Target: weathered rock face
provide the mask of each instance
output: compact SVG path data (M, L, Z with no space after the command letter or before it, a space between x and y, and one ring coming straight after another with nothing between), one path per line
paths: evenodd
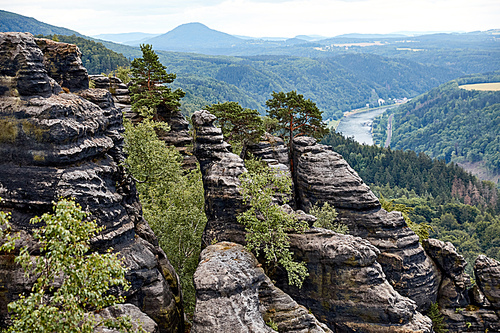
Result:
M102 75L90 75L89 78L95 84L95 88L108 90L112 96L116 106L120 108L130 107L130 94L127 85L122 82L119 78L115 77L110 77Z
M442 277L438 295L438 299L439 305L443 308L455 308L464 307L469 304L468 294L468 290L471 286L470 278L465 272L465 268L467 264L463 256L459 255L451 242L446 243L436 239L428 239L421 242L425 250L437 265L441 273Z
M430 321L415 310L417 306L414 301L402 296L390 285L376 260L380 251L368 242L356 237L339 235L329 231L314 229L303 235L290 234L291 248L295 254L296 260L301 260L307 263L310 275L301 291L286 284L287 278L278 271L274 272L272 277L276 283L297 301L311 310L320 320L339 332L351 332L357 330L368 332L431 332ZM199 160L205 189L206 211L209 221L205 230L205 241L222 240L244 243L244 228L237 223L236 215L245 208L238 188L240 184L238 177L245 169L241 159L227 150L228 145L224 143L221 131L212 125L216 118L206 111L199 111L192 116L195 132L195 154ZM217 316L211 316L211 325L224 325ZM212 311L219 311L220 304L211 303ZM234 306L236 318L240 318L240 308ZM208 260L203 257L200 267ZM213 295L227 292L219 290ZM221 328L213 331L227 332ZM197 273L201 277L209 273ZM201 288L201 283L197 282L197 288ZM198 300L206 298L200 294ZM238 282L242 277L234 277ZM233 281L232 277L224 281ZM368 188L367 193L373 196ZM234 287L237 291L243 288ZM202 326L201 318L198 326ZM202 323L208 326L208 321ZM221 270L223 278L225 273ZM244 325L249 325L246 320Z
M496 310L500 310L500 264L497 260L481 255L477 259L474 266L474 270L477 280L477 284L479 288L482 292L488 301L491 307Z
M274 160L281 164L285 165L289 165L288 153L288 149L284 143L283 139L276 136L270 134L266 132L261 139L259 143L249 145L247 148L247 151L252 153L254 156L263 160Z
M240 183L239 176L246 171L242 160L238 155L228 152L229 145L223 141L221 129L214 126L215 117L207 111L198 111L193 114L192 119L194 130L194 153L200 164L205 195L205 212L208 219L203 236L203 244L208 245L220 241L231 241L244 244L244 227L236 222L236 216L245 210L239 190Z
M23 232L23 242L35 251L36 245L30 235L33 225L29 224L30 218L51 211L52 203L60 197L73 197L105 230L93 243L94 249L103 250L112 247L122 256L129 269L127 277L132 286L127 295L127 302L132 303L156 322L160 332L181 332L183 328L183 315L181 295L177 276L164 253L158 246L156 238L143 217L134 184L126 175L120 164L123 160L121 131L123 131L121 111L115 107L109 92L101 89L81 90L80 96L63 92L54 80L50 80L44 68L44 57L31 34L13 33L0 33L0 69L2 73L3 95L0 100L0 195L4 200L0 205L0 210L12 212L12 227ZM6 306L18 293L29 291L30 283L24 280L21 269L12 263L12 255L1 255L0 284L0 313L3 326L8 316ZM60 90L61 94L51 94Z
M242 246L234 243L222 242L205 248L200 257L200 263L194 276L194 281L196 288L196 309L191 332L195 333L232 332L275 332L265 323L274 322L278 327L280 332L292 332L311 333L332 332L328 327L318 322L314 316L310 314L306 308L297 304L292 298L276 287L266 275L255 257Z
M35 39L36 43L43 53L44 57L43 64L48 73L48 75L56 81L61 87L69 89L72 92L89 88L89 79L87 71L83 65L81 59L81 53L76 45L57 42L47 39L39 38L41 39Z
M378 259L388 280L401 295L406 296L417 302L419 309L426 309L431 303L436 301L439 284L439 273L436 266L425 253L418 241L418 236L408 228L400 212L393 212L389 213L380 208L380 203L370 189L340 155L334 152L328 146L317 144L315 139L306 137L298 137L293 141L294 181L295 179L297 208L307 212L316 202L327 202L335 207L339 215L339 220L349 226L350 234L366 239L380 250Z
M329 230L314 228L303 234L290 234L290 241L291 249L297 258L307 263L309 275L306 279L301 289L288 286L285 282L287 276L280 276L276 278L278 286L300 303L309 309L322 321L336 328L337 332L349 332L359 330L367 332L410 332L414 331L431 332L431 321L416 311L417 306L415 302L406 297L401 296L387 281L380 265L376 260L380 251L366 240L349 235L341 235Z

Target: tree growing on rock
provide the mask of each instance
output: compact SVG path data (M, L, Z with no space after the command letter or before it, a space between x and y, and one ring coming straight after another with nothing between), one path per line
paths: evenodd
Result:
M137 58L132 61L131 66L132 83L130 87L132 108L139 113L149 110L153 112L154 120L158 120L158 108L170 112L177 110L180 106L180 99L186 94L180 89L173 90L165 85L171 83L175 80L176 75L171 73L167 73L166 68L159 60L158 56L153 50L151 45L147 44L140 45L142 53L142 58Z
M233 145L237 145L241 146L240 158L245 158L246 148L249 144L258 142L261 137L264 133L263 122L257 110L253 110L248 108L244 108L236 102L226 102L224 103L218 103L211 106L207 106L206 109L216 116L218 124L222 131L225 140Z
M317 108L316 104L309 99L306 100L303 96L295 91L291 91L287 93L281 92L272 92L272 98L265 103L269 109L268 113L271 118L277 119L279 126L279 134L289 145L294 138L300 136L305 135L320 139L330 132L322 121L322 112Z
M114 328L129 332L135 331L129 318L125 317L114 319L97 319L94 314L104 308L123 302L125 298L109 291L114 287L129 288L129 284L125 277L126 270L119 258L110 250L103 254L96 252L90 253L90 239L98 234L103 228L97 226L97 222L87 219L88 214L82 211L81 207L73 201L63 199L54 204L54 213L33 218L30 223L35 224L44 223L43 227L34 230L33 237L40 243L40 255L33 256L27 247L22 248L14 261L21 265L27 278L35 281L29 294L21 296L16 300L8 304L8 309L12 316L12 323L6 332L41 332L91 333L100 327ZM7 236L7 242L2 245L0 249L8 251L13 249L12 237L3 234L5 230L9 230L8 215L0 212L0 221L8 227L2 228L2 236ZM140 327L139 332L145 332Z

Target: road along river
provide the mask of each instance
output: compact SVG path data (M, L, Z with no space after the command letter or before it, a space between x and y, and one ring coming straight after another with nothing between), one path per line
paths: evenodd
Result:
M355 113L348 116L342 118L337 128L337 132L341 133L347 137L353 137L355 141L364 144L373 145L372 130L372 123L374 118L379 115L385 112L388 108L379 108L381 109L370 110L363 112Z

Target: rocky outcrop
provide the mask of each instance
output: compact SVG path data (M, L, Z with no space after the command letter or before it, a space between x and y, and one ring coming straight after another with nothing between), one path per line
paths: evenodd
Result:
M425 250L437 265L442 276L438 294L438 302L441 308L455 308L466 307L469 303L468 294L468 290L471 286L470 277L465 272L465 268L467 263L462 255L458 254L454 246L449 242L446 243L436 239L425 239L422 243Z
M288 148L284 143L283 139L273 135L266 132L258 143L254 143L247 146L247 151L251 153L256 157L268 161L273 160L280 164L287 165L289 164L288 153Z
M471 303L461 307L449 308L440 309L444 317L446 327L450 333L469 332L500 332L500 262L480 254L476 260L474 267L476 279L476 284L471 291L470 299ZM455 275L461 271L456 269L462 265L462 260L457 260L453 263L454 254L449 257L448 266L451 273Z
M286 283L287 279L279 270L270 272L272 280L281 288L300 304L305 306L320 320L339 332L361 331L366 332L431 332L429 319L416 312L417 306L415 302L399 294L387 281L381 267L376 261L380 251L368 242L357 237L339 235L326 230L314 229L302 235L290 234L291 246L296 259L307 263L310 274L301 290L291 287ZM242 159L228 151L228 145L224 143L221 130L212 125L216 118L207 111L198 111L192 117L195 133L195 141L194 152L200 163L205 191L206 209L208 221L204 234L205 242L224 240L244 244L244 227L238 224L236 218L237 214L245 209L239 190L240 183L238 178L245 170ZM220 317L214 316L209 319L215 327L221 327ZM241 318L239 306L234 305L234 318ZM220 304L211 303L212 311L219 311ZM227 292L217 289L215 285L209 289L218 290L215 295ZM220 278L228 283L234 278ZM209 273L199 273L200 278ZM208 297L199 295L198 300ZM237 290L242 290L241 286L233 288ZM205 265L203 257L200 266ZM203 285L197 282L197 289ZM374 196L366 189L367 195ZM309 216L298 213L305 218ZM221 270L223 277L226 272ZM199 318L206 317L200 314ZM244 325L249 325L247 320Z
M111 319L128 316L131 320L132 326L133 324L133 329L137 330L138 327L142 327L143 330L148 333L159 333L159 329L157 324L149 317L137 307L131 304L119 304L112 307L105 308L94 316L97 321ZM100 333L120 333L120 331L113 329L102 328L98 328L93 332Z
M492 308L496 310L500 310L500 264L497 260L481 255L476 259L474 267L474 271L476 278L477 284L480 290L483 294L489 303Z
M439 273L436 266L426 254L419 242L418 236L408 228L400 212L387 212L380 208L380 203L370 189L340 155L332 151L330 147L316 143L316 139L305 137L297 137L293 143L293 161L295 168L294 177L297 208L307 212L316 202L327 202L335 207L339 214L338 219L349 226L350 234L366 239L380 250L377 261L381 264L388 281L401 295L406 296L415 301L421 310L427 309L431 303L436 301L439 284Z
M93 241L92 248L103 251L111 247L122 256L129 269L126 277L132 284L127 296L127 302L135 305L157 323L160 332L183 332L182 298L177 276L148 225L142 216L141 208L134 184L121 167L124 158L122 148L123 139L120 134L123 130L121 111L115 107L111 95L106 90L94 89L79 91L80 96L61 90L60 86L45 71L43 54L32 35L23 33L1 33L0 38L0 58L1 82L3 95L0 100L0 196L4 199L0 204L0 210L11 212L13 229L23 232L23 242L35 251L36 245L30 235L33 225L29 224L30 218L51 211L52 202L61 197L73 197L105 230ZM13 264L11 253L0 255L0 314L3 326L8 315L6 305L21 292L29 291L29 281L25 281L19 267ZM72 49L61 47L58 43L58 48L64 50Z
M130 107L131 102L130 99L130 93L127 85L122 82L119 78L113 76L97 75L90 75L89 78L94 83L94 88L101 89L105 89L110 92L116 106L123 109L124 108Z
M242 246L234 243L222 242L211 246L203 250L200 257L200 263L194 276L194 281L196 289L196 308L191 333L233 332L275 332L269 325L275 324L280 332L312 333L333 332L320 322L304 307L299 305L289 296L274 286L270 279L266 275L255 257Z
M73 92L89 88L89 79L86 68L83 65L81 59L81 53L79 49L76 45L58 42L48 39L38 38L40 39L35 39L36 43L41 50L44 56L43 64L49 76L52 78L63 88L69 89L69 91Z
M275 278L277 285L301 304L308 308L322 321L336 328L336 332L349 332L359 330L365 332L431 332L431 321L416 311L417 306L415 302L408 298L400 295L387 281L380 265L376 260L380 251L369 242L360 238L349 235L342 235L326 229L314 228L302 234L290 234L290 247L296 258L306 262L309 274L301 289L285 284L286 276L282 275Z
M238 177L246 171L242 159L228 150L229 144L224 142L221 129L214 126L215 116L204 110L195 112L192 117L192 121L194 129L194 153L199 162L202 174L205 198L205 211L207 218L207 222L202 240L204 245L208 245L214 242L229 241L244 244L245 231L243 226L236 222L236 216L244 211L245 207L242 202L242 197L239 191L240 181Z

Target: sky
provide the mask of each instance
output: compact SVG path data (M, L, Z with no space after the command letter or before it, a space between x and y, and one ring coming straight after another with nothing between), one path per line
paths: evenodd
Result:
M450 32L455 31L460 32L481 31L500 28L500 0L494 0L121 0L117 1L95 0L0 0L0 9L31 17L46 23L70 29L89 36L107 33L142 32L149 33L165 33L184 23L199 22L213 29L235 35L255 37L293 37L297 35L317 35L329 37L347 33L389 33L405 31L433 32L438 31Z

